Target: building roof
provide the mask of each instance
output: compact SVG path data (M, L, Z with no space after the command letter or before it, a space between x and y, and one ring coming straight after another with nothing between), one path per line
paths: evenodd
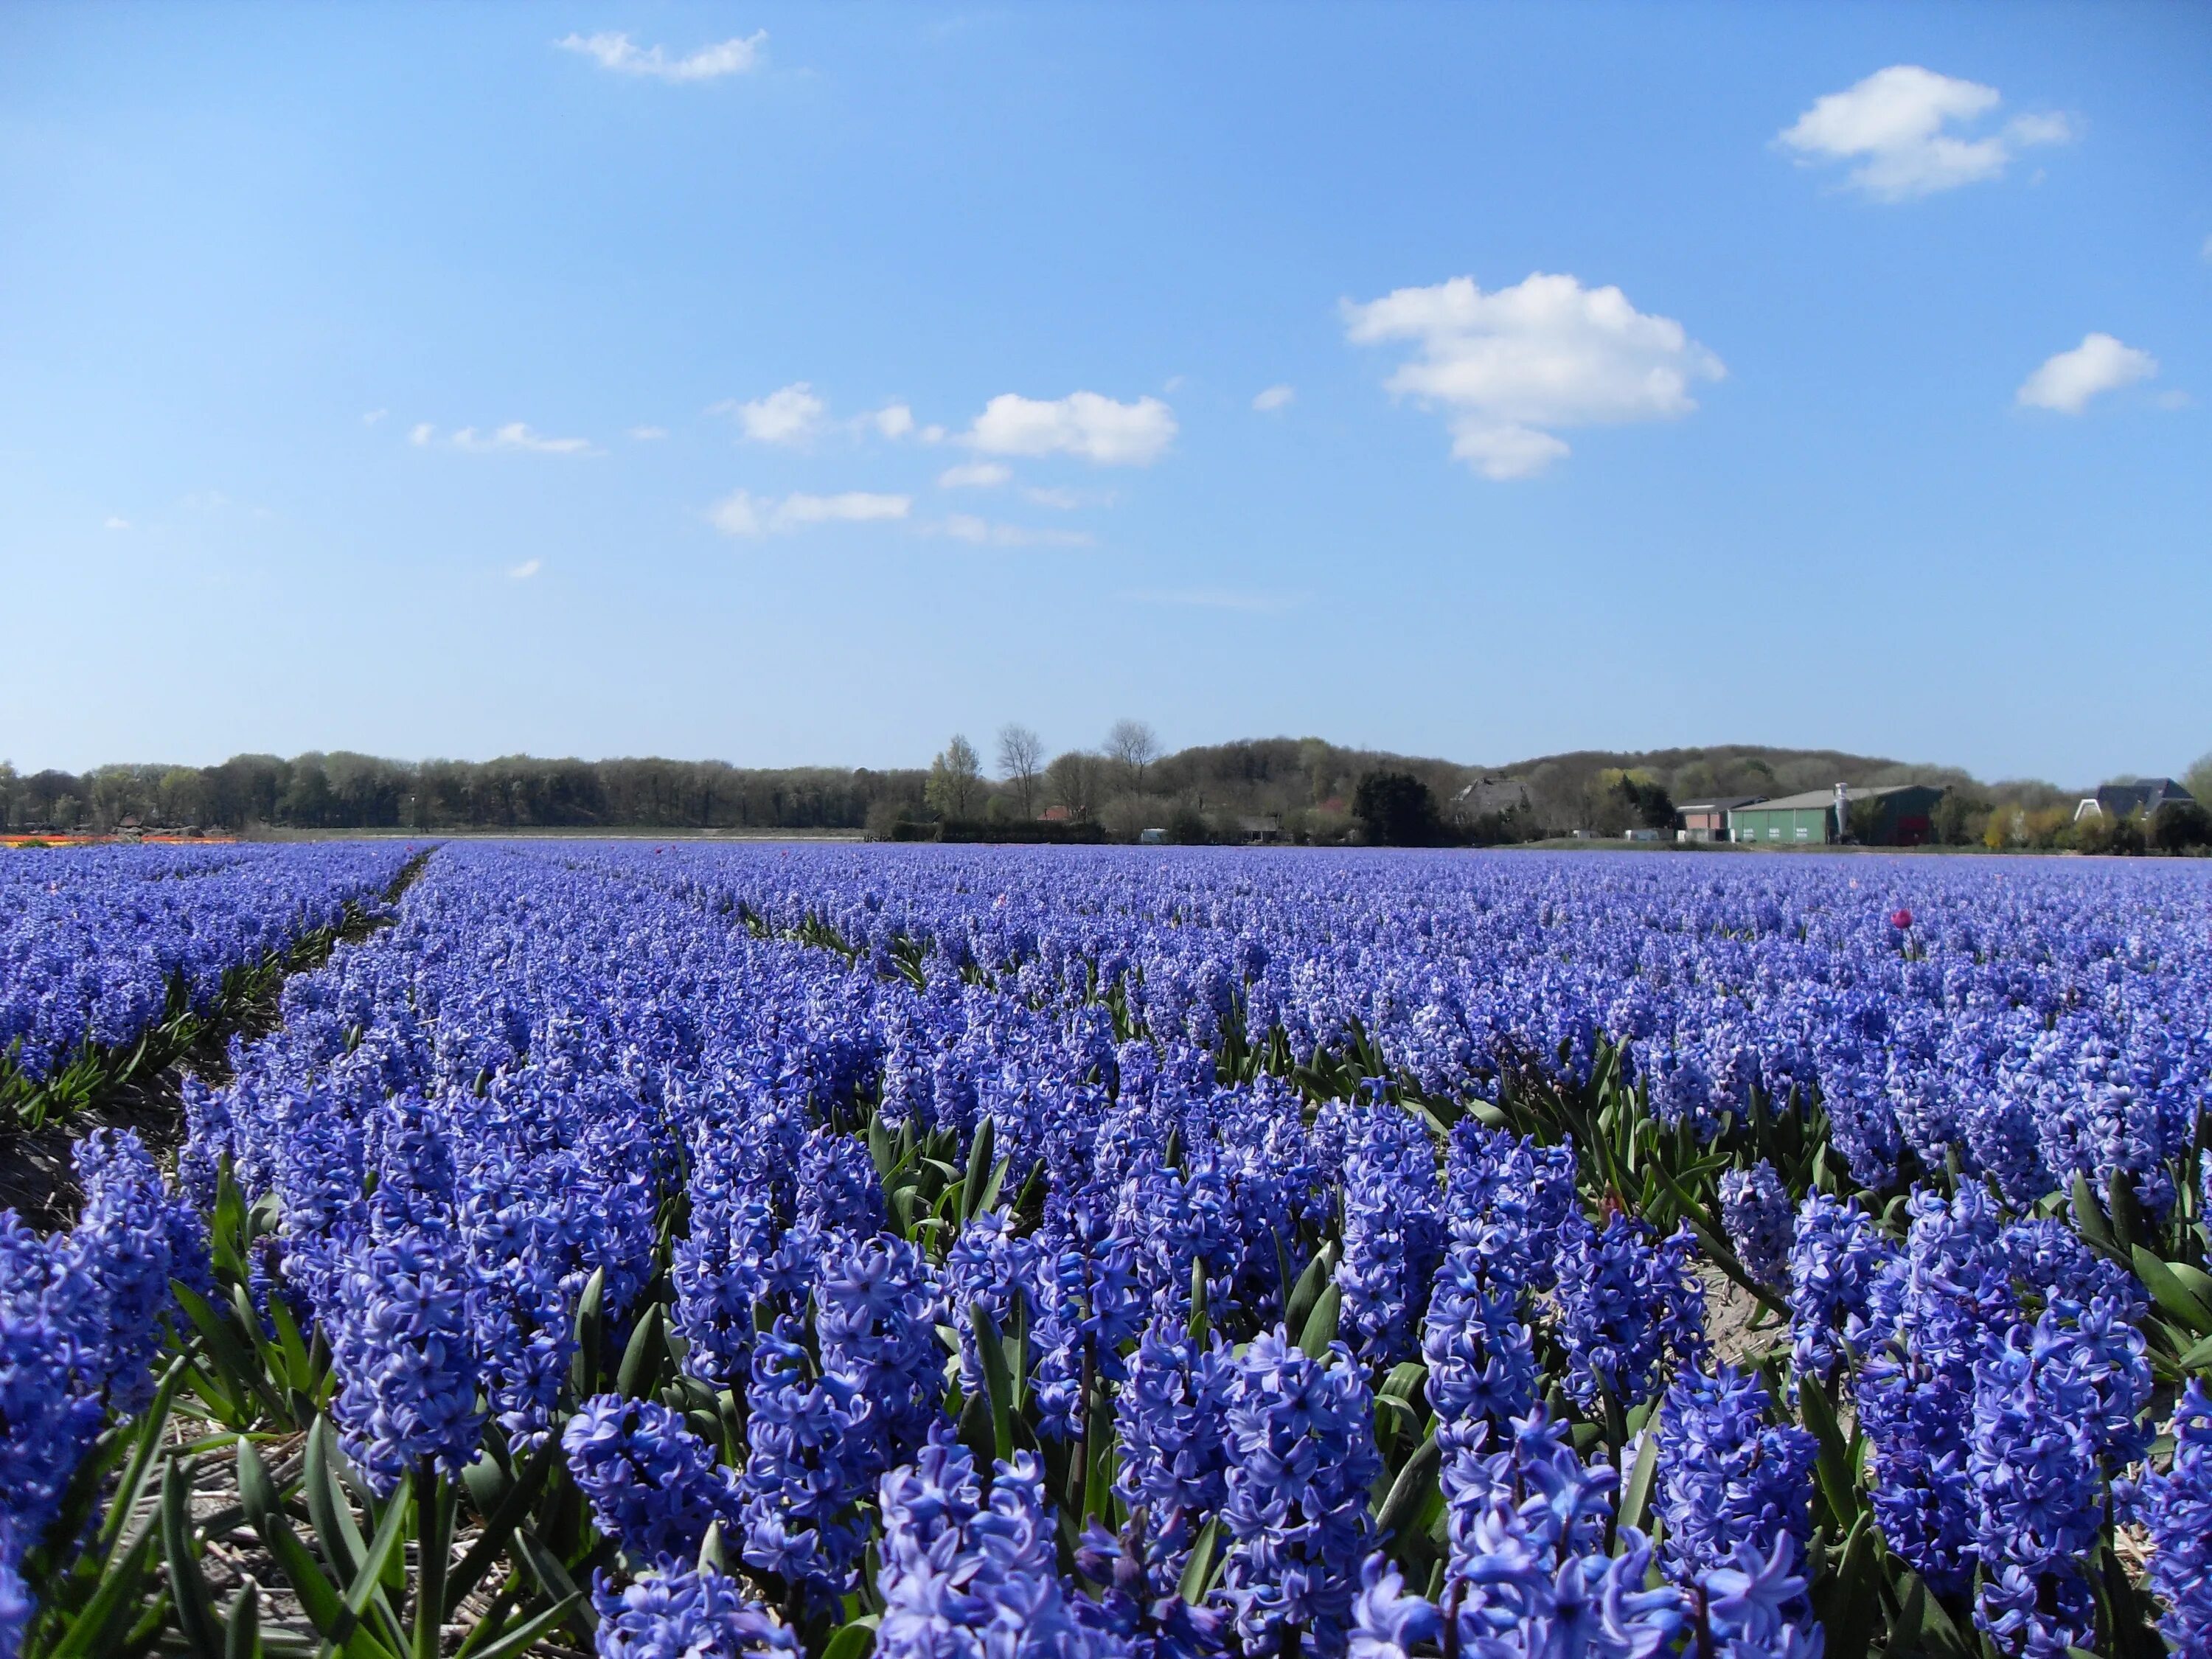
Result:
M1745 807L1734 809L1759 811L1810 810L1833 805L1837 793L1833 787L1760 801ZM1910 784L1878 787L1847 787L1844 791L1847 802L1878 799L1908 791L1919 791L1941 794L1940 787Z
M2139 778L2130 784L2108 784L2100 787L2094 796L2100 808L2125 817L2140 808L2148 815L2155 813L2161 806L2172 802L2194 802L2194 797L2180 783L2170 778Z
M1765 797L1753 795L1741 797L1717 798L1680 803L1675 809L1679 813L1733 810L1767 801Z

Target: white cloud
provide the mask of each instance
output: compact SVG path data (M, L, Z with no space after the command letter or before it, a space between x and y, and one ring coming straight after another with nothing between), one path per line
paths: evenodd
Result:
M1005 484L1012 477L1012 470L1003 464L993 462L972 462L957 465L946 470L939 476L938 483L942 488L992 488Z
M2090 332L2078 347L2053 355L2037 368L2019 388L2015 398L2021 404L2072 415L2081 414L2093 397L2155 375L2158 363L2148 353L2126 345L2109 333Z
M865 417L880 435L893 440L905 437L914 433L915 422L910 408L902 404L890 404Z
M517 580L526 580L538 575L543 568L542 560L532 558L510 568L507 573L510 579Z
M1065 453L1080 456L1099 465L1148 465L1166 451L1178 428L1169 405L1148 395L1127 404L1091 392L1079 391L1058 400L1036 400L1008 392L992 398L964 438L970 446L987 453L1025 456Z
M556 454L583 454L592 453L592 445L586 439L548 437L533 432L526 424L518 422L507 423L482 434L471 427L455 431L450 441L456 449L480 453L501 452L525 452ZM417 429L427 433L428 428Z
M738 538L785 532L823 523L884 521L906 519L911 508L911 498L908 495L854 491L826 495L794 492L779 501L756 496L741 489L714 505L709 513L710 521L725 534Z
M427 446L434 437L434 428L430 423L423 422L416 424L409 432L409 442L418 447Z
M1951 129L1972 124L1993 112L2002 100L1996 88L1902 64L1882 69L1843 92L1820 96L1777 141L1807 161L1857 161L1849 175L1850 183L1878 199L1897 202L1999 176L2019 148L2066 143L2076 136L2074 123L2060 112L2032 113L2017 118L2000 131L1972 138Z
M802 381L788 385L763 398L741 404L725 403L714 405L709 412L734 412L746 440L771 444L799 444L819 432L829 410L826 403L813 392L809 383Z
M1086 532L1033 528L991 521L969 514L951 514L937 527L943 534L975 545L1001 547L1048 546L1081 547L1094 545L1095 538Z
M388 410L380 408L374 410L365 412L361 418L365 425L374 426L384 420L388 413Z
M1037 505L1059 510L1072 510L1087 504L1111 505L1111 493L1093 496L1086 496L1076 491L1062 488L1029 488L1021 491L1024 498Z
M131 528L130 521L119 516L110 515L104 521L104 528L112 532L126 531Z
M1549 428L1676 418L1698 407L1689 391L1696 380L1723 379L1726 370L1715 355L1689 337L1679 321L1637 312L1617 287L1587 289L1573 276L1538 274L1487 295L1466 276L1430 287L1401 289L1370 303L1344 302L1348 338L1356 343L1413 341L1419 350L1386 382L1389 391L1447 410L1455 456L1494 480L1530 477L1570 452Z
M665 439L668 434L667 428L652 425L639 425L629 428L628 436L636 441L652 441Z
M591 57L608 70L678 82L708 80L750 71L758 65L767 33L762 30L749 37L736 38L701 47L679 58L671 58L659 45L641 49L623 33L572 33L555 43L559 48Z
M2212 234L2208 234L2200 249L2200 258L2208 262L2212 262Z
M1295 398L1295 389L1285 384L1278 384L1264 389L1253 398L1251 405L1254 410L1263 413L1277 411L1288 406Z

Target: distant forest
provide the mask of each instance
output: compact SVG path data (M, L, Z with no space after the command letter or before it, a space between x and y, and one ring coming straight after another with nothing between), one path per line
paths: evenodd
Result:
M0 817L12 831L198 827L210 830L795 830L906 834L942 826L1072 825L1120 839L1159 826L1175 840L1263 839L1329 842L1358 836L1363 783L1372 813L1377 781L1413 780L1400 806L1421 815L1438 840L1522 841L1583 829L1602 833L1669 821L1674 804L1709 795L1777 795L1847 783L1928 782L1953 791L1945 839L1972 840L1992 809L2052 810L2072 798L2048 783L1980 784L1961 770L1830 751L1731 746L1639 752L1581 751L1489 768L1343 747L1315 738L1249 740L1163 753L1147 726L1123 720L1097 750L1072 750L1048 760L1036 734L1014 726L998 734L994 765L957 737L926 767L897 769L743 769L719 762L649 758L396 761L345 752L238 757L216 766L108 765L82 775L51 770L24 774L0 763Z

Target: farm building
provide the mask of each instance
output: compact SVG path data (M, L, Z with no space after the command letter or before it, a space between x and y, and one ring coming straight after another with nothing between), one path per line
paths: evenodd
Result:
M1832 792L1815 791L1733 808L1727 813L1730 840L1761 845L1833 844L1851 836L1852 820L1869 816L1860 809L1871 803L1871 823L1863 823L1853 839L1869 845L1899 846L1920 844L1929 838L1931 813L1944 791L1934 787L1909 785L1854 787L1838 784Z
M2115 783L2101 786L2094 795L2081 799L2074 816L2077 823L2086 817L2100 817L2124 820L2140 812L2146 820L2155 817L2160 808L2170 804L2194 803L2194 797L2182 784L2170 778L2140 778L2130 783Z
M1751 796L1714 799L1687 803L1677 806L1677 840L1689 842L1724 842L1729 840L1729 812L1764 801L1765 797Z

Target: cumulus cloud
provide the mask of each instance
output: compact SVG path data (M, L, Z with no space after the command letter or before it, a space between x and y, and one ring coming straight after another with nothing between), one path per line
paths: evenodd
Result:
M659 45L640 49L625 33L571 33L555 43L558 48L590 57L611 71L676 82L703 81L749 72L759 64L767 33L762 30L749 37L740 37L703 46L680 57L670 57Z
M1853 161L1849 183L1877 199L1898 202L2000 176L2019 149L2069 142L2076 134L2069 118L2057 112L2031 113L2017 118L1996 131L1970 137L1956 129L1970 127L1993 113L2002 101L1996 88L1906 64L1883 68L1846 90L1820 96L1777 141L1807 162Z
M727 402L713 405L710 412L735 414L744 437L752 441L785 445L803 443L820 431L828 413L828 405L805 381L790 384L763 398L740 404Z
M991 521L971 514L951 514L936 528L943 534L974 545L1000 547L1053 546L1060 547L1085 547L1094 544L1095 538L1086 532L1051 529L1040 529Z
M505 424L482 434L472 427L457 430L449 440L454 448L479 453L501 452L526 452L555 454L583 454L592 453L592 447L587 439L550 437L534 433L526 424L518 422ZM416 428L427 434L416 441L428 442L428 428Z
M629 428L628 434L634 441L652 441L664 439L669 434L666 428L653 425L639 425Z
M434 435L434 428L428 422L421 422L412 427L409 434L409 442L417 447L426 446L431 442Z
M1148 465L1166 451L1178 428L1171 410L1164 401L1147 396L1128 404L1085 390L1059 399L1041 401L1007 392L992 398L973 423L963 441L985 453L1021 456L1073 455L1105 465Z
M131 528L130 521L119 516L110 515L104 521L104 528L112 532L126 531Z
M1011 469L999 462L972 462L957 465L947 469L939 475L938 482L940 488L994 488L1007 483L1012 476Z
M362 417L364 425L374 426L386 418L389 410L380 408L376 410L364 412Z
M508 568L507 574L514 580L526 580L538 575L543 568L542 561L536 558L531 558Z
M903 438L915 433L915 422L910 407L902 404L890 404L865 417L867 422L882 436L895 440Z
M714 505L709 513L710 522L726 535L744 538L786 532L826 523L905 520L911 508L911 498L908 495L854 491L829 495L795 492L779 500L756 496L741 489Z
M1429 287L1401 289L1369 303L1344 302L1348 339L1358 344L1412 342L1419 349L1386 382L1390 392L1445 410L1455 457L1493 480L1531 477L1571 452L1552 428L1676 418L1697 408L1690 389L1699 380L1720 380L1726 371L1717 356L1690 338L1679 321L1636 311L1616 286L1586 289L1573 276L1538 274L1487 295L1466 276Z
M2093 397L2155 375L2158 365L2149 353L2126 345L2108 333L2092 331L2076 348L2053 355L2039 366L2018 389L2015 398L2020 404L2071 415L2081 414Z
M1295 389L1285 384L1278 384L1266 388L1254 397L1251 406L1254 410L1265 413L1277 411L1287 406L1295 399Z

